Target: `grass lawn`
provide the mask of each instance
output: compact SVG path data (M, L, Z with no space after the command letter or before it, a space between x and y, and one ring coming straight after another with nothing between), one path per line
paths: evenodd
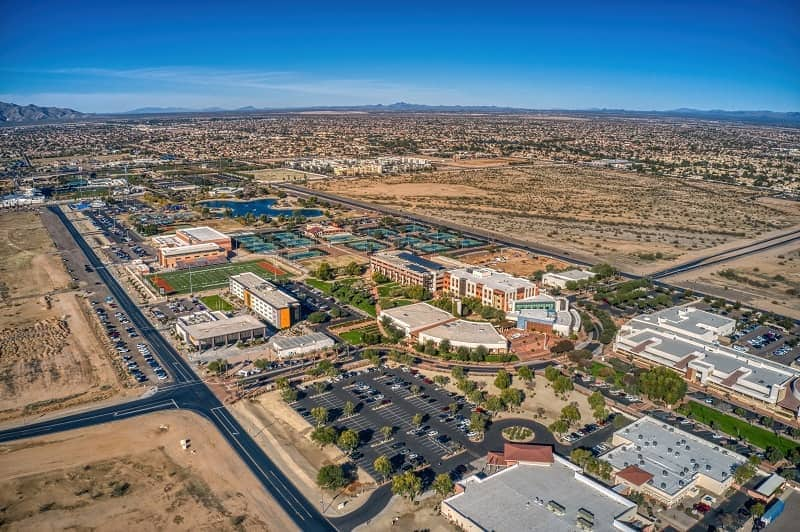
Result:
M225 311L225 312L233 310L233 306L224 299L218 295L211 295L209 296L201 297L200 299L204 305L213 311Z
M311 287L316 288L327 294L331 293L332 282L323 281L315 278L306 278L303 282Z
M371 324L363 327L344 332L338 334L343 340L353 345L358 345L363 343L363 334L368 333L372 333L377 334L379 331L377 324Z
M760 448L775 447L781 449L785 455L791 448L800 447L797 443L785 438L776 435L767 429L753 425L739 419L720 412L710 407L690 400L687 404L692 418L704 424L709 425L713 422L714 428L734 437L740 437Z
M147 277L149 281L156 289L163 287L166 293L189 293L190 289L195 292L226 287L229 283L229 277L245 272L251 272L263 277L268 280L290 278L290 274L283 272L276 276L272 271L273 266L260 260L241 262L183 270L159 274L154 274Z
M391 282L378 286L378 293L380 297L387 297L393 294L400 285L395 282Z

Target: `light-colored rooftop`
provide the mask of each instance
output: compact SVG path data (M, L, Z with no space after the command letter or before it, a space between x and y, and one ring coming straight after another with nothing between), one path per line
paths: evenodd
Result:
M265 324L251 315L242 315L231 318L221 319L213 321L204 321L199 323L189 324L179 320L179 326L194 338L200 340L258 329L266 329Z
M198 227L179 229L178 232L185 234L201 242L224 239L228 238L226 235L217 230L207 226L202 226Z
M528 288L536 286L531 281L502 272L497 271L489 268L464 268L450 271L451 276L459 278L463 278L483 285L496 290L507 291Z
M616 345L654 362L685 372L687 366L704 371L712 382L728 386L737 391L770 402L776 402L778 393L772 387L783 386L800 373L791 367L699 338L693 333L683 334L678 330L661 327L658 319L645 319L657 315L653 314L634 318L622 327L618 335ZM721 320L716 320L711 313L704 312L700 315L691 314L706 324L726 324ZM726 384L722 381L737 372L736 379ZM698 319L693 319L693 323L699 323Z
M273 349L280 351L280 350L295 349L309 346L317 344L328 345L332 345L335 343L333 339L323 333L317 332L299 336L275 336L271 338L269 342Z
M737 466L745 462L745 457L698 437L646 416L614 433L629 442L610 450L599 458L609 462L617 471L633 465L653 475L653 479L649 483L655 488L672 496L688 486L699 475L704 475L722 483L730 478Z
M451 322L442 324L425 330L421 333L430 338L446 339L452 342L490 346L501 344L507 344L507 339L497 332L493 325L487 322L477 322L462 320L456 320Z
M619 530L614 522L635 507L634 503L582 474L579 469L560 456L554 456L555 460L552 465L531 465L523 463L510 467L482 479L472 477L462 483L465 487L464 492L446 499L443 503L485 530L508 531L536 531L577 530L576 523L581 508L593 515L593 530L597 532ZM564 507L564 515L560 516L548 509L547 505L551 500Z
M581 280L590 279L597 275L592 272L582 270L578 269L574 269L560 272L549 272L545 274L556 278L568 281L577 281Z
M732 326L736 323L734 319L691 307L675 306L654 313L638 316L634 319L650 324L660 325L666 328L673 328L694 336L698 335L703 336L722 328Z
M244 272L230 277L231 281L236 281L249 291L253 295L265 301L276 308L281 308L292 305L299 304L298 300L294 297L280 290L277 286L263 278L251 272Z
M167 257L172 256L178 256L199 253L223 250L220 246L211 242L207 243L196 244L177 247L169 247L161 248L160 251L162 255Z
M381 310L381 316L388 316L399 324L413 331L443 323L454 319L452 314L427 303L422 302L389 309Z

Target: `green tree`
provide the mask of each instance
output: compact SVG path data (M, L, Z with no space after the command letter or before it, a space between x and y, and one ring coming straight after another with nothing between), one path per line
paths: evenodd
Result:
M409 390L413 396L418 396L421 392L421 388L419 385L413 384L409 389Z
M640 375L638 381L639 390L652 400L664 402L669 405L676 404L684 398L687 390L687 384L679 374L672 370L666 367L658 366Z
M764 503L758 502L752 505L750 510L752 515L756 520L760 518L764 515L766 509Z
M455 415L459 409L459 407L458 403L454 402L453 402L448 405L448 408L451 415Z
M563 375L559 375L553 383L553 389L555 393L560 394L565 394L570 391L574 390L574 386L572 380L568 377Z
M344 405L343 408L343 412L346 417L352 416L355 412L355 406L353 402L348 400Z
M785 455L781 449L776 447L771 446L766 449L765 458L774 465L784 459Z
M440 353L449 353L451 350L451 344L449 340L447 339L442 339L439 345L439 349Z
M465 377L465 372L464 367L460 366L453 366L451 370L451 375L454 380L459 381L464 379Z
M380 474L383 478L385 480L391 475L392 471L392 465L389 459L384 455L382 455L377 457L373 463L373 466L376 472Z
M283 400L287 403L292 403L296 401L298 397L298 391L293 388L288 387L281 390L281 396Z
M450 377L443 375L436 375L433 380L434 380L434 383L442 387L446 386L450 381Z
M314 407L311 411L311 415L317 423L318 427L325 424L327 422L329 414L327 408L323 407Z
M474 412L470 418L470 429L473 431L483 433L486 429L487 424L487 420L485 416L478 412Z
M569 352L574 350L574 343L569 340L561 340L550 348L551 353L557 354Z
M224 373L228 369L229 365L225 360L220 358L216 360L209 362L207 366L207 370L217 375Z
M559 419L550 424L548 428L551 432L561 435L569 430L569 426L567 422L563 419Z
M352 261L345 267L345 271L346 275L351 276L358 276L362 274L363 270L362 266L355 262L356 261Z
M504 403L499 396L492 395L488 395L485 400L484 404L487 409L493 412L497 412L504 409Z
M436 476L432 484L432 488L439 496L443 498L453 491L454 484L449 474L445 473L442 473Z
M747 462L736 467L733 474L734 481L741 486L743 485L755 475L756 469L754 465L749 462Z
M388 441L388 440L393 433L395 429L391 426L386 425L386 426L381 427L380 431L381 433L384 437L384 441Z
M328 262L324 261L319 264L319 265L314 273L317 278L321 280L329 280L334 278L334 274L333 270Z
M562 408L561 413L561 419L567 422L568 426L572 426L573 424L581 419L581 414L579 410L578 406L576 402L572 402Z
M508 388L503 390L500 396L503 402L510 411L512 407L519 407L522 403L524 399L524 393L520 390L516 388Z
M324 426L322 427L317 427L311 434L311 439L322 446L326 446L335 442L337 438L337 432L335 428L330 426Z
M494 385L499 389L503 390L509 387L512 381L511 376L506 370L500 369L497 374L494 380Z
M422 490L422 479L411 471L407 471L394 477L392 485L392 492L401 496L409 498L413 502L416 496L420 494Z
M560 370L554 366L549 366L545 368L545 378L551 383L555 381L561 374Z
M311 323L318 324L316 323L321 323L327 320L328 316L325 312L315 311L308 315L307 320Z
M342 467L334 464L322 466L318 472L317 479L317 483L321 488L329 490L334 490L345 486L347 483Z
M591 451L584 449L579 448L573 449L570 453L570 460L574 463L584 469L590 459L594 457Z
M424 419L423 414L420 413L416 413L412 418L412 423L415 427L419 428L421 426Z
M517 376L526 383L530 383L534 378L534 373L529 366L522 366L517 369Z
M275 382L277 389L282 390L283 390L289 387L289 382L287 378L285 377L279 377Z
M358 446L359 442L359 438L357 433L349 429L346 429L339 435L338 440L338 445L348 454L352 453Z

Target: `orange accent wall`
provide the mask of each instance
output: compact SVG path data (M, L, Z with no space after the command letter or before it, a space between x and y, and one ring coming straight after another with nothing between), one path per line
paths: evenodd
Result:
M291 327L291 319L290 310L288 307L280 309L280 313L279 326L281 329Z
M250 308L251 306L251 294L246 289L243 293L244 297L243 299L246 307Z

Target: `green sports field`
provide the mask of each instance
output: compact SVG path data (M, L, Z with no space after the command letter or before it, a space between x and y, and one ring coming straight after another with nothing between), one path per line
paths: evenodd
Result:
M273 265L262 260L243 262L203 267L151 275L146 278L156 289L163 288L166 294L184 294L192 291L196 293L208 290L221 288L229 285L229 277L245 272L251 272L261 276L268 280L290 278L290 274L274 267Z

